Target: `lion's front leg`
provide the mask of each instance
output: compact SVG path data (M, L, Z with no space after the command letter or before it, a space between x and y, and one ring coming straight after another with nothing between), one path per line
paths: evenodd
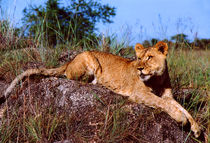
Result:
M171 88L168 88L164 89L164 91L162 95L160 96L163 98L173 98L172 91L172 89Z
M199 137L201 132L200 130L201 130L199 125L198 124L193 118L188 111L181 106L175 99L171 98L164 98L165 101L171 105L176 106L181 112L182 110L182 112L186 117L189 121L191 125L191 129L194 133L195 137Z
M170 116L178 122L180 122L184 124L186 124L187 120L186 116L184 114L178 107L173 104L171 104L167 101L160 97L159 97L152 93L147 91L148 92L143 91L142 92L137 95L138 94L132 95L134 96L129 96L129 100L130 100L137 103L142 103L148 106L156 109L159 108L170 115Z
M191 125L191 129L194 133L195 137L198 137L200 134L200 129L198 125L193 119L189 113L178 103L172 98L162 98L157 96L150 92L146 91L142 91L137 94L133 94L135 95L129 97L129 101L130 100L137 103L142 103L150 107L157 108L159 108L170 115L173 119L186 125L187 119L190 121Z
M173 97L172 93L171 88L166 88L163 93L161 97L168 103L171 105L173 105L177 107L186 117L189 121L191 125L191 129L194 133L196 138L197 137L200 135L200 128L196 121L193 118L188 111L183 108Z

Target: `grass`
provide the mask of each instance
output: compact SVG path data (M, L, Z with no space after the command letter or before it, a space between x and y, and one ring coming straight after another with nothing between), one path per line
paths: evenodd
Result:
M177 99L195 118L202 126L205 132L205 134L209 134L210 122L210 115L209 106L210 106L208 94L209 84L209 56L210 51L206 50L207 51L181 50L183 49L175 50L171 49L170 52L167 60L168 60L169 71L173 88L175 93L183 89L190 89L189 93L183 93L187 95L186 96L190 95L191 97L189 99L185 99L185 95L180 95ZM83 135L86 134L79 131L72 131L71 126L66 124L67 121L72 122L71 118L65 115L59 116L54 114L49 110L47 109L38 116L33 116L35 115L27 116L25 119L17 117L19 113L13 113L12 117L17 119L12 119L9 123L2 121L2 125L0 128L0 134L1 142L5 142L16 141L20 142L24 141L37 142L53 141L58 134L61 141L63 139L60 135L64 134L64 132L60 130L65 128L65 134L74 134L78 139L83 140L89 140ZM2 60L0 67L5 69L5 64L9 66L7 71L12 72L14 76L18 73L22 72L22 65L32 61L45 63L43 64L47 67L52 67L58 65L58 59L63 50L64 49L53 49L41 51L38 49L38 56L34 56L34 51L24 51L20 50L16 51L8 51L4 52L1 56ZM106 114L103 118L103 122L104 122L99 131L99 138L107 141L108 142L115 142L119 141L123 139L125 134L129 129L129 124L123 122L126 120L127 114L119 105L118 102L118 107L112 108L108 106ZM44 58L40 58L42 53ZM37 112L41 109L35 109ZM67 130L68 127L71 130Z
M177 99L193 116L202 126L208 141L210 140L210 100L209 96L210 76L209 77L210 70L209 66L210 56L210 50L198 50L174 49L172 46L167 59L168 63L170 76L174 94L178 93ZM38 104L34 107L34 112L39 113L34 115L27 114L27 116L19 117L20 111L18 106L16 111L11 112L9 119L2 119L0 129L0 142L52 142L56 140L62 140L72 135L77 141L89 141L88 130L84 131L80 128L86 123L85 119L80 119L75 115L70 115L65 113L59 114L61 115L56 114L56 110L53 106L45 109L40 109ZM27 49L27 47L18 42L19 48L13 46L16 44L10 45L8 49L0 49L0 77L8 82L15 78L15 76L23 71L23 67L29 63L32 62L42 63L45 67L54 67L59 65L59 58L62 53L72 49L77 50L79 44L75 43L74 45L59 45L56 47L50 48L45 45L48 45L41 40L40 34L38 34L34 39L39 41L35 44L36 49ZM101 141L105 140L108 142L119 142L128 136L135 139L136 141L140 141L141 135L137 138L127 133L136 130L130 127L130 123L124 122L128 120L128 114L122 107L125 101L126 100L120 100L114 105L107 105L105 114L100 118L101 124L97 130L97 139ZM126 41L117 42L115 34L106 41L111 45L107 50L103 40L98 42L98 46L94 48L87 44L83 50L95 50L106 51L126 57L132 57L134 54L132 49L123 49L126 45ZM105 105L104 101L95 95L96 99ZM26 113L25 107L22 112ZM62 48L67 46L69 48ZM41 30L37 32L41 33ZM77 127L74 126L76 123Z
M194 94L199 94L199 92L202 94L206 95L205 97L204 95L205 99L207 95L208 90L210 86L210 78L209 74L210 72L209 63L210 59L209 57L210 51L208 50L203 50L199 51L193 50L185 51L187 50L172 50L169 54L168 60L169 72L171 78L171 82L174 89L184 89L182 88L194 89L191 91L198 92Z
M182 94L177 97L177 99L195 118L201 125L202 127L206 132L206 136L208 136L208 141L210 140L209 136L210 130L210 100L209 96L210 80L210 74L209 76L210 70L209 62L210 60L209 56L210 54L210 50L185 50L181 49L177 50L172 49L169 54L168 59L169 72L173 89L174 93L181 90L185 90L187 92L182 92Z
M173 87L178 86L184 86L194 88L199 88L205 90L209 89L210 83L210 79L209 75L210 71L209 63L210 59L209 54L210 56L210 51L208 50L202 50L198 51L194 50L184 50L180 49L178 50L171 50L169 54L168 61L170 76L172 80Z

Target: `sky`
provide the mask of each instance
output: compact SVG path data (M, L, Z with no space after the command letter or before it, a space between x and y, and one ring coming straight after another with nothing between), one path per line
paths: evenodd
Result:
M104 4L108 4L112 6L116 7L116 16L112 18L113 23L109 24L105 24L101 23L97 24L98 33L102 33L105 35L117 35L120 39L129 41L132 43L137 41L141 42L146 39L156 38L162 40L166 38L168 39L172 36L179 33L185 33L191 41L196 37L201 38L210 38L210 0L100 0ZM42 4L47 0L2 0L6 2L3 3L8 15L12 20L15 25L20 25L21 23L20 19L22 18L22 11L27 5L32 4ZM68 3L69 0L63 0L64 3Z

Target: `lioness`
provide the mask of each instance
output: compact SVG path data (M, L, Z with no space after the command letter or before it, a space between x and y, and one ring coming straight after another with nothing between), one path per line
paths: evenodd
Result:
M73 60L66 64L58 68L50 69L29 69L17 76L6 90L4 96L6 98L8 98L12 90L18 82L24 78L25 76L29 76L33 74L40 74L50 76L56 76L65 75L69 79L77 79L84 75L93 75L95 79L91 82L94 84L98 83L108 88L116 93L120 94L124 96L128 96L128 99L134 102L138 103L142 103L148 106L155 108L159 108L166 112L174 119L178 122L182 122L185 125L188 119L191 124L191 129L194 133L195 137L199 137L200 133L200 128L189 113L178 103L173 99L167 65L166 61L166 57L168 52L168 47L166 43L160 41L153 47L148 48L144 48L141 44L136 44L135 48L136 54L137 59L132 61L118 56L102 52L91 51L87 51L80 54L76 56Z

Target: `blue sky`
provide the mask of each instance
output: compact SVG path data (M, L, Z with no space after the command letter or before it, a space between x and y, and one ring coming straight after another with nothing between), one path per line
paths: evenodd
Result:
M132 43L138 41L140 42L146 39L156 38L161 39L169 38L173 35L180 33L184 33L188 35L190 39L194 39L195 36L202 38L210 38L210 0L101 0L102 3L117 7L116 8L116 16L111 20L115 21L111 24L107 24L99 23L97 26L100 33L104 33L104 35L109 35L113 33L117 33L120 38L128 40ZM22 16L22 11L27 5L32 4L43 4L44 0L35 0L37 1L29 0L3 0L7 11L7 15L9 15L14 23L15 24L19 23ZM62 0L66 3L70 0Z

